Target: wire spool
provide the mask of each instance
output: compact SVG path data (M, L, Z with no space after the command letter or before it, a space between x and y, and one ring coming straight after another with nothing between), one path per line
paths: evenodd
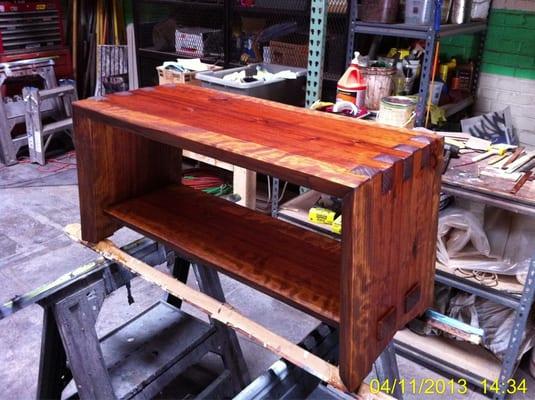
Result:
M390 96L382 99L380 103L380 109L378 115L377 121L383 124L389 125L397 127L411 128L414 126L414 122L416 105L416 101L410 97L402 96Z

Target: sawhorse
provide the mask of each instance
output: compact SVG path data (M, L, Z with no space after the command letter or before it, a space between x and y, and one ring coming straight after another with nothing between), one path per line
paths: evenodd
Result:
M354 397L324 384L314 376L280 358L265 373L257 378L237 395L233 400L263 400L284 398L285 399L322 400L353 400ZM338 330L321 323L317 328L308 335L299 345L308 351L324 359L334 363L338 363L339 339ZM385 383L390 387L396 386L390 395L399 400L403 400L403 395L398 385L393 385L393 381L400 382L394 346L391 342L374 364L376 376L379 382ZM370 393L369 399L380 398L386 398L389 396L374 396Z
M225 370L202 394L206 398L219 398L232 396L248 384L250 379L235 332L217 323L205 323L180 310L180 301L172 296L157 303L127 323L99 339L95 329L95 322L105 297L121 286L128 285L133 275L116 264L104 262L96 262L80 268L68 276L62 277L53 284L16 299L0 308L0 317L8 315L30 304L39 303L44 309L44 321L37 398L61 398L70 380L74 378L78 395L82 399L109 399L152 398L189 367L197 363L208 353L215 353L221 357ZM161 247L145 238L127 247L128 251L152 265L160 264L170 257ZM194 264L194 270L201 290L212 296L224 301L224 295L216 272ZM190 264L178 258L172 268L175 278L186 280Z

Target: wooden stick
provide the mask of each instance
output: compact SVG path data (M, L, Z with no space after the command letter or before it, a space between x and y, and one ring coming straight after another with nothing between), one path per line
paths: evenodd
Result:
M139 275L146 280L157 285L167 292L206 313L209 317L222 323L243 334L248 338L273 352L332 386L345 392L348 392L340 377L338 368L244 316L232 308L229 304L220 302L207 295L189 287L171 276L156 269L131 256L117 247L111 240L105 240L95 244L86 242L81 239L81 224L72 224L65 227L65 232L71 239L92 249L107 259L119 263L131 271ZM367 399L391 399L391 397L383 394L372 395L368 385L362 384L356 397Z
M525 148L521 146L519 146L506 162L501 166L502 169L506 169L510 164L518 159L522 154L524 152Z
M521 179L517 182L513 188L514 189L511 189L510 193L516 195L520 189L521 189L531 176L532 175L532 171L529 171L525 172Z
M434 86L435 78L438 62L440 47L440 41L437 41L435 51L433 64L431 80L429 88L430 91L434 89ZM429 126L428 125L429 120L431 112L432 98L432 93L428 93L427 109L425 123L425 127Z

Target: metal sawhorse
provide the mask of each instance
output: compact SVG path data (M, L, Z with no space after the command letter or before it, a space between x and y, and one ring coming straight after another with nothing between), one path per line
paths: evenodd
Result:
M277 361L262 375L256 379L236 396L233 400L260 400L283 399L330 400L353 400L354 397L322 383L315 377L303 370L296 367L281 359ZM299 345L306 350L336 365L338 358L339 335L338 330L321 323L317 328L306 337ZM388 382L391 388L394 380L400 381L394 347L392 342L376 361L374 365L377 378L380 382ZM399 387L394 387L394 393L389 393L398 400L402 400L403 396Z
M221 357L225 370L202 394L205 398L220 398L232 396L248 384L250 379L235 332L229 328L213 322L205 323L180 310L181 301L171 296L157 303L125 324L99 339L95 329L95 322L106 295L123 286L128 287L133 275L116 264L100 260L81 267L50 284L15 299L0 307L0 318L5 317L29 305L37 303L44 308L44 320L37 397L52 399L75 393L65 389L73 377L78 395L81 399L113 399L152 398L176 377L209 353L215 353ZM125 247L126 251L152 265L158 265L167 260L171 260L173 274L177 279L186 280L190 264L175 257L151 240L141 239ZM224 295L216 272L198 265L194 266L200 290L224 302Z

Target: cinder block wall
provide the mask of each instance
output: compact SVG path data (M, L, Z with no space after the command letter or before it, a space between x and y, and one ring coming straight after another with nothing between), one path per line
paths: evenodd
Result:
M475 108L476 113L484 113L503 109L509 105L512 111L514 125L522 143L535 147L535 0L494 0L489 20L489 27L486 39L480 77L477 102ZM464 61L475 56L478 50L478 42L475 36L465 36L444 38L441 43L441 54L444 58L454 56Z

